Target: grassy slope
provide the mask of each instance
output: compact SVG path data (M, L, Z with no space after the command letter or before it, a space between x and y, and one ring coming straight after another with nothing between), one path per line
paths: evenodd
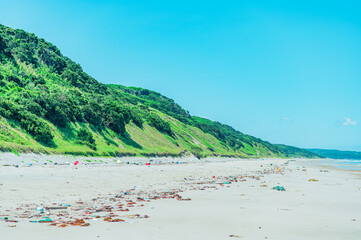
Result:
M201 156L217 155L220 156L234 156L245 157L255 154L255 156L262 157L270 156L266 149L262 146L250 147L248 145L244 152L235 152L210 134L206 134L196 127L187 125L173 118L158 112L163 118L169 121L175 134L173 138L165 134L146 124L141 128L132 123L126 126L130 138L123 138L108 129L101 131L97 130L89 124L79 123L75 123L65 129L60 130L49 122L53 129L55 147L47 147L37 142L28 134L20 128L17 124L2 118L0 125L0 145L3 151L30 152L37 152L63 154L96 155L112 156L131 155L135 154L138 155L173 155L177 156L181 154L185 151ZM97 151L94 151L85 145L77 144L75 134L80 127L86 127L92 132L97 144ZM283 155L276 155L281 157Z
M304 149L299 148L285 145L279 144L275 144L281 151L286 157L290 157L291 158L295 157L299 157L301 156L307 158L321 158L323 157L319 154L312 152L308 151Z

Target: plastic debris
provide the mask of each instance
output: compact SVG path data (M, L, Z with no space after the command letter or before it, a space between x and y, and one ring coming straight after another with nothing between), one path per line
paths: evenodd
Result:
M314 182L318 182L318 180L313 178L312 178L307 181Z
M35 210L41 213L44 213L44 207L37 207Z
M241 238L241 236L235 235L229 235L229 237L237 238Z
M49 223L54 221L48 217L43 217L45 218L37 221L35 220L33 221L29 221L32 223Z
M148 202L161 199L172 199L180 201L191 201L191 199L181 195L187 190L201 190L212 189L217 190L221 187L230 187L230 185L236 183L240 184L245 181L253 179L258 180L266 174L277 173L278 166L274 166L269 169L262 169L258 172L250 175L246 174L242 174L230 176L213 176L198 178L194 176L189 176L180 180L191 184L175 189L169 189L162 191L151 189L144 189L134 186L127 189L122 189L115 193L104 196L98 195L90 199L80 199L71 203L71 205L67 203L54 203L50 204L45 207L34 204L29 204L23 205L17 209L19 214L14 216L22 218L26 218L33 223L48 223L48 226L67 227L76 226L85 227L91 225L86 221L102 221L115 223L120 222L134 223L138 221L127 221L132 219L135 220L149 218L149 216L136 214L139 208L146 206ZM136 165L144 165L159 164L155 161L140 162ZM273 189L280 191L285 191L284 187L278 186ZM127 213L127 220L123 220L125 215ZM229 237L238 237L236 234ZM7 219L8 222L17 220L11 220ZM150 209L154 209L154 207L149 206ZM35 208L36 214L32 212ZM264 180L261 184L265 184ZM268 185L260 185L265 187ZM245 197L245 194L240 195ZM79 161L73 162L74 164Z
M275 190L280 191L286 191L284 187L282 186L276 186L272 188Z

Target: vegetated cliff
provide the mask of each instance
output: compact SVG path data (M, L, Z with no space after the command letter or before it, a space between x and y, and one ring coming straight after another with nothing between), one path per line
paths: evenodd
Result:
M5 151L35 152L82 155L123 156L143 155L148 156L179 156L185 154L192 154L198 157L215 156L258 157L287 157L286 146L279 147L263 140L242 133L224 124L191 115L171 99L156 92L140 88L102 84L84 72L79 64L64 56L56 46L30 33L0 25L0 150ZM293 156L313 157L317 155L301 150Z

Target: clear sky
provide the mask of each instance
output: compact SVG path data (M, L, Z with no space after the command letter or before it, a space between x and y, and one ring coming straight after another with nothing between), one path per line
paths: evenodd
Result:
M188 0L116 1L85 0L39 1L0 0L0 23L15 28L20 28L33 33L57 45L63 54L80 63L85 71L101 82L141 87L157 91L173 99L192 114L226 123L243 132L276 143L281 143L303 147L331 148L345 150L361 150L361 1L307 1L259 1L255 0L203 1Z

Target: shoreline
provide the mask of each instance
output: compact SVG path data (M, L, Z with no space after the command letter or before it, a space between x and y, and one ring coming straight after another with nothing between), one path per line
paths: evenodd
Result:
M345 171L356 172L354 173L360 172L361 174L361 160L356 160L352 159L352 161L355 161L359 163L360 164L354 165L348 164L344 164L341 162L350 161L349 159L334 159L326 158L324 159L317 159L303 160L301 161L306 163L305 164L309 166L312 165L316 165L320 168L326 168L330 170L336 170ZM314 162L316 163L311 163Z

